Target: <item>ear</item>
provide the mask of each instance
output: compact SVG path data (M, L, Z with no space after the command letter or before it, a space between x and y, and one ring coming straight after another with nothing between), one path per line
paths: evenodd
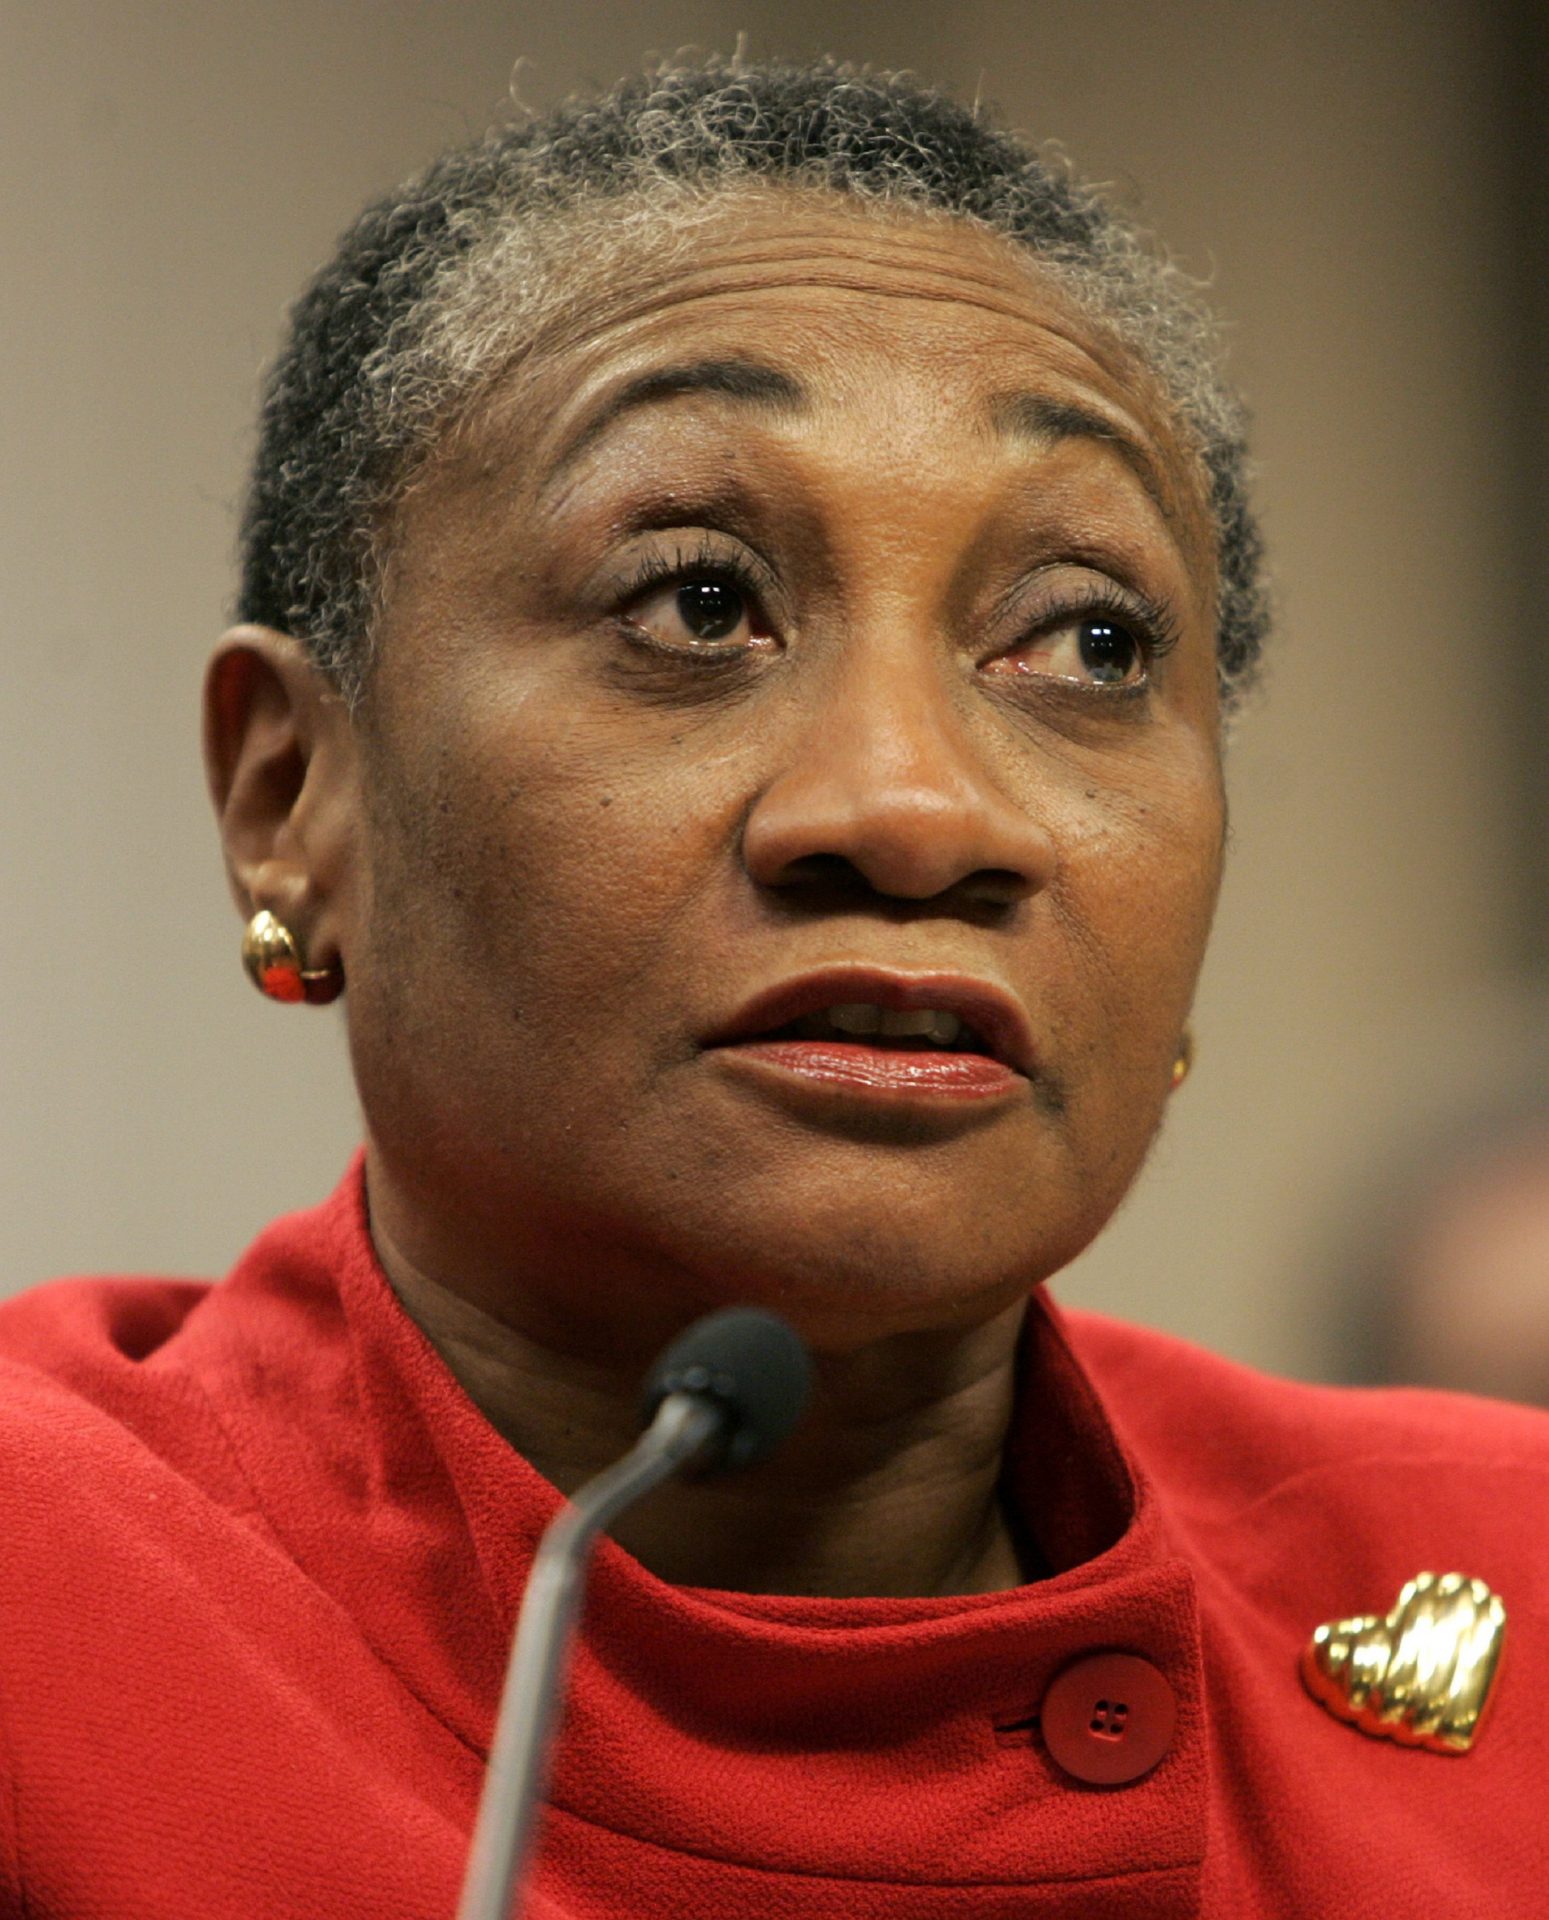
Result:
M360 799L355 733L344 698L291 637L270 629L251 625L232 628L219 642L206 674L203 704L204 758L232 892L244 919L266 907L291 929L309 966L319 968L345 962L347 906Z

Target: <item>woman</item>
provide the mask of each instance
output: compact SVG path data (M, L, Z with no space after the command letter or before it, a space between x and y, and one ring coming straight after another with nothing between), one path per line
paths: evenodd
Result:
M1518 1518L1549 1480L1543 1418L1434 1396L1353 1397L1266 1381L1155 1335L1056 1311L1034 1290L1098 1232L1135 1176L1187 1059L1187 1015L1221 873L1220 720L1254 667L1263 624L1237 417L1186 289L1091 196L949 102L846 70L710 64L641 80L455 155L358 223L299 308L269 394L246 526L241 615L208 676L206 758L255 978L279 999L343 1001L367 1144L329 1204L271 1227L222 1286L74 1282L0 1311L8 1374L5 1716L11 1910L42 1915L452 1913L513 1620L535 1541L561 1499L633 1438L639 1377L660 1345L704 1310L743 1300L777 1308L811 1344L819 1383L806 1423L765 1467L665 1491L622 1523L597 1563L545 1820L536 1911L555 1916L1529 1913L1549 1866L1539 1822L1511 1817L1536 1755L1543 1551ZM1436 1674L1368 1701L1357 1681L1465 1629ZM1497 1670L1493 1588L1520 1624ZM1464 1576L1442 1590L1399 1591L1425 1568ZM1368 1619L1306 1650L1320 1622Z

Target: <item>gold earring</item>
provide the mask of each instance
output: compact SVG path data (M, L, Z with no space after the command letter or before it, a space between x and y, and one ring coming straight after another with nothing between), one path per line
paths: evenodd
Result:
M303 968L300 950L290 929L266 908L253 914L244 931L241 950L243 964L251 980L266 997L286 1003L326 1004L337 997L344 985L342 968L336 963L327 968L310 970Z
M1179 1047L1171 1070L1170 1089L1175 1091L1188 1076L1194 1062L1195 1054L1195 1042L1191 1027L1186 1026L1180 1038Z

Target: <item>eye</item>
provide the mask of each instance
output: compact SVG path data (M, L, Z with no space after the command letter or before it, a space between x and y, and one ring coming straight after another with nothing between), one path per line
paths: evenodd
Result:
M1077 622L1075 650L1081 665L1093 681L1099 684L1120 684L1143 665L1143 651L1137 638L1123 626L1109 618L1090 617Z
M680 576L637 596L625 610L626 621L659 645L684 651L754 649L771 644L771 634L750 592L731 579L711 574L697 574L687 577Z
M725 582L716 580L694 580L677 587L675 598L675 610L683 625L700 641L722 641L732 636L747 616L747 608L740 590Z
M1142 622L1130 615L1120 617L1104 609L1059 617L1013 650L988 663L988 671L1035 675L1078 685L1112 687L1144 685L1150 660L1160 649L1148 636Z

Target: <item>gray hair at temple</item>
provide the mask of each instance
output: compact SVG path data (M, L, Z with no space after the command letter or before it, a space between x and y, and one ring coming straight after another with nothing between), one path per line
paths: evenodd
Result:
M365 688L395 509L423 462L576 295L611 263L691 247L697 224L724 207L728 195L779 190L846 196L871 208L966 220L1029 250L1064 293L1151 373L1200 472L1217 540L1217 659L1224 698L1233 702L1254 673L1267 623L1259 533L1248 501L1242 407L1221 376L1219 337L1194 283L1093 190L970 110L901 76L871 73L826 59L806 66L714 57L629 78L610 91L495 130L479 143L453 151L360 216L293 310L290 334L267 383L256 462L244 514L238 617L292 633L353 702Z

